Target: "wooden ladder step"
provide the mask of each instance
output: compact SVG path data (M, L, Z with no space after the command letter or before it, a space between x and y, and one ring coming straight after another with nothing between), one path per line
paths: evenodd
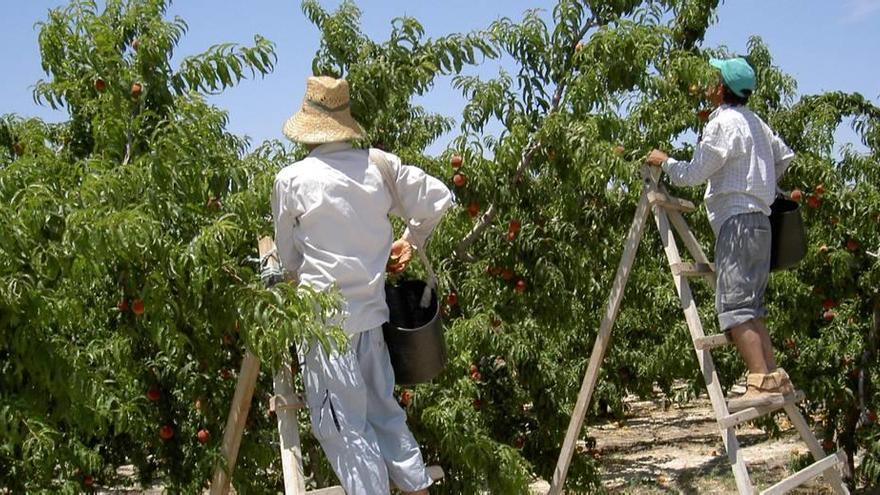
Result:
M346 495L346 494L342 487L338 485L314 490L307 491L305 495ZM432 465L426 467L429 477L435 482L444 478L445 474L441 466L436 465Z
M677 276L692 277L699 276L714 277L715 271L715 267L714 263L686 263L676 263L671 266L672 273Z
M783 398L785 399L778 403L765 406L754 407L741 410L724 417L719 418L718 422L721 429L728 429L776 411L788 404L796 403L804 400L805 394L801 391L795 391L795 393Z
M290 398L278 395L275 395L270 398L269 407L270 412L275 413L278 411L291 410L298 410L305 407L305 402L303 398L300 394L296 394Z
M333 486L330 487L313 490L306 492L306 495L346 495L345 492L341 486Z
M732 341L727 333L722 333L701 337L694 340L694 345L697 350L702 350L711 349L732 343Z
M834 453L818 461L790 476L761 492L761 495L781 495L815 478L831 469L833 469L841 462L840 453Z
M660 206L664 208L684 212L691 212L696 210L695 205L691 202L683 199L670 196L660 192L652 191L648 193L648 199L650 204Z

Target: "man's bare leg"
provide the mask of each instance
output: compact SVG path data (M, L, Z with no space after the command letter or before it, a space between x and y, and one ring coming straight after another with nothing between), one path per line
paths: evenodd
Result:
M752 320L757 328L759 334L761 338L765 362L768 368L772 373L777 367L773 346L770 338L769 331L763 318L758 318L753 320Z
M783 394L791 392L791 385L787 381L787 376L777 372L775 360L767 329L760 319L754 319L731 328L731 336L749 371L746 394L728 401L728 406L731 412L747 408L777 403L783 400Z
M757 319L752 319L742 324L735 326L730 329L730 335L747 366L749 373L767 374L775 370L775 360L769 362L766 358L766 354L764 340L761 330L763 327L763 333L767 334L767 329L763 325L759 325ZM769 343L769 334L765 337ZM772 357L772 346L769 351Z

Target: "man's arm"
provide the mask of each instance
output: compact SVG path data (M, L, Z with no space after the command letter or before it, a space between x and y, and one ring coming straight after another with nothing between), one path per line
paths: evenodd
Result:
M777 182L785 172L789 166L795 155L795 153L787 146L783 140L774 134L771 141L771 146L775 164L775 170Z
M428 174L418 167L399 164L398 160L392 160L392 164L397 166L397 175L396 186L403 211L393 211L400 216L405 216L411 220L403 239L411 242L417 246L423 247L431 233L442 218L444 213L453 204L451 192L442 181Z
M703 183L723 166L730 154L735 138L725 136L721 126L710 122L706 127L702 138L698 144L691 161L680 161L670 158L664 153L657 150L652 151L648 159L649 165L661 166L670 178L673 184L684 186L694 186Z
M297 206L292 186L289 179L280 175L276 177L271 197L271 202L275 231L275 242L282 268L287 273L296 277L296 271L302 262L302 254L297 251L294 244L294 229L302 212Z

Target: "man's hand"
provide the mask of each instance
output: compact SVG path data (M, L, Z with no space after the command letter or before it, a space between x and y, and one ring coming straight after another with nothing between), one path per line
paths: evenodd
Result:
M665 163L668 158L668 154L658 149L653 149L649 154L646 161L649 165L659 167Z
M394 241L391 248L390 261L387 265L386 270L391 273L398 274L404 271L412 257L412 245L407 241L403 239L399 239Z

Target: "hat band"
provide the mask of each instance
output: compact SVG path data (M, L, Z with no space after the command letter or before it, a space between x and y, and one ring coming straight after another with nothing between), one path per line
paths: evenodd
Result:
M346 102L340 105L333 107L328 106L316 101L306 99L304 103L305 104L310 106L324 111L330 113L338 112L344 110L348 109L350 106L350 102Z

